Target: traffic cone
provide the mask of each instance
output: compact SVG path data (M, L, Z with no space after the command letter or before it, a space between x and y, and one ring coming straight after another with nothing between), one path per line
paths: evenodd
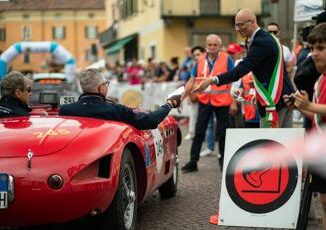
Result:
M211 215L210 218L210 224L217 225L218 225L219 213L217 208L216 214Z

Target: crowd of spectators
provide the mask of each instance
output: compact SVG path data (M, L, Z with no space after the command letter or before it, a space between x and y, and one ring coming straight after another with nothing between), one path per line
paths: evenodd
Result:
M189 66L185 65L180 65L179 58L177 57L172 57L169 62L156 60L158 59L148 58L146 61L141 59L139 60L135 59L125 62L107 63L105 71L108 78L111 79L116 79L120 82L127 82L131 85L135 85L140 84L147 82L157 82L180 81L187 81L190 76L189 72L192 65L193 60L191 58Z

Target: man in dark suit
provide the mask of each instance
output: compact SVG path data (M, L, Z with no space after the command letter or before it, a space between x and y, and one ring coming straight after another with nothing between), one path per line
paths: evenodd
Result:
M260 123L260 127L291 127L292 123L292 118L289 114L289 110L282 99L282 95L294 92L292 84L285 69L283 58L279 43L275 37L259 28L254 12L250 9L242 9L236 14L235 21L235 29L241 36L246 38L246 43L248 50L247 56L232 70L214 77L203 80L199 86L192 91L200 92L206 89L211 84L222 85L236 81L251 71L252 71L259 83L255 84L257 92L258 105L259 113L261 117ZM274 72L278 72L277 76L272 77ZM265 102L259 99L265 98ZM262 94L259 92L265 92Z

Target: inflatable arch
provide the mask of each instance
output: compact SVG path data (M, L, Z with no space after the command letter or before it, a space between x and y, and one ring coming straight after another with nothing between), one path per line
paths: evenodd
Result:
M65 72L67 76L68 81L72 81L75 75L76 69L76 62L75 60L68 50L56 42L19 42L14 44L5 51L0 57L0 81L4 77L7 72L8 63L9 63L18 55L28 50L32 53L45 53L47 52L52 53L58 62L65 64Z

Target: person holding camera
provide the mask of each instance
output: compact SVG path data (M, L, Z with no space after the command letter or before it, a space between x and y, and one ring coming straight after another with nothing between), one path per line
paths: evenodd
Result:
M319 78L320 74L316 68L311 53L309 53L306 58L302 61L302 63L297 65L297 70L294 77L294 81L295 85L299 91L303 90L307 92L309 100L311 101L313 97L314 85L317 79ZM312 18L316 21L316 25L319 25L321 23L326 22L326 10L315 17ZM306 41L307 37L314 26L310 26L303 29L303 40ZM306 117L304 120L304 128L308 129L312 128L312 120Z
M306 91L303 90L294 94L284 96L285 101L290 105L292 104L307 117L313 121L313 127L319 131L326 125L326 23L322 23L317 25L308 36L307 40L311 46L311 56L314 62L316 68L321 74L317 80L314 87L313 100L312 102L309 101L309 97ZM324 229L326 229L326 180L325 175L320 175L316 173L313 173L312 187L314 192L319 192L323 208ZM314 172L313 167L310 171Z
M83 92L76 103L61 105L59 109L59 115L87 117L124 122L140 130L151 129L155 129L158 125L169 113L172 108L176 108L180 106L181 99L181 95L175 95L167 99L167 102L155 111L149 113L135 112L131 109L125 106L107 101L106 96L108 92L108 87L110 82L106 80L104 72L98 69L91 68L80 72L80 85Z

